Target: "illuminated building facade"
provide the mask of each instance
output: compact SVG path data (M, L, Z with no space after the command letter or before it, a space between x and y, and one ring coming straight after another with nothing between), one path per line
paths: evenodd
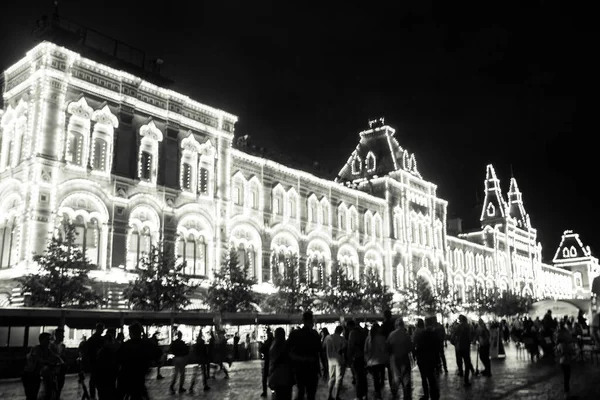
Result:
M46 41L5 72L4 110L0 112L0 291L11 294L14 278L34 269L33 255L42 253L50 236L67 220L75 226L78 245L98 268L92 275L115 289L132 279L137 264L152 244L163 243L173 248L177 257L186 261L188 275L210 278L228 248L233 246L258 282L257 290L269 291L274 270L282 267L285 258L298 254L302 278L323 283L331 275L334 262L344 268L350 278L359 279L366 269L374 269L394 291L421 275L435 288L446 282L458 298L469 300L484 290L507 289L538 297L568 298L586 294L594 274L598 275L598 262L574 235L565 233L563 244L575 240L575 252L559 250L554 267L543 263L535 229L531 227L516 181L512 179L506 201L492 165L487 167L485 203L481 215L481 231L452 236L447 233L447 201L437 197L437 186L421 178L415 156L401 147L394 136L394 130L381 120L372 122L368 130L360 133L359 144L333 182L232 147L236 117L154 85L132 75L104 66Z

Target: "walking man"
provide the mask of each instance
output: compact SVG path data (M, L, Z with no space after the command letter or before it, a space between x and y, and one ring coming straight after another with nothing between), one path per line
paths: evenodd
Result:
M345 359L344 355L347 345L345 340L342 335L343 331L343 327L338 324L333 335L329 335L324 339L323 346L328 363L329 371L328 394L329 392L328 400L339 400L339 393L342 383L344 374L343 371L345 367Z
M170 388L171 393L175 394L175 389L174 387L179 374L179 393L183 393L187 391L183 387L185 379L185 368L187 361L187 357L189 353L189 348L182 339L182 332L178 331L177 334L177 339L172 342L170 348L170 353L174 355L173 363L174 367L173 377L172 378Z

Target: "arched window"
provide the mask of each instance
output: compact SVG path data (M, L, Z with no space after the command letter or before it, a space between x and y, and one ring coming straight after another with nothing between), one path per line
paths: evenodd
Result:
M200 145L198 150L200 155L198 165L197 190L198 194L208 196L213 196L214 192L215 172L215 160L216 150L209 139Z
M366 160L366 166L367 172L374 172L376 168L376 160L374 154L371 152L370 151L367 155Z
M351 165L352 173L353 175L357 175L361 173L362 163L360 157L357 155L356 154L352 160Z
M114 129L118 127L118 118L111 112L110 107L106 106L100 110L94 111L92 118L95 123L92 135L92 151L91 155L92 163L92 167L94 171L106 173L110 173L112 166L112 146L114 133Z
M140 132L141 140L139 150L138 177L143 181L152 184L156 184L156 182L158 171L158 156L159 142L162 142L163 138L162 132L157 128L153 121L150 121L150 123L141 127Z
M86 99L82 97L79 101L70 103L67 108L67 112L70 116L67 128L67 134L65 150L65 161L69 164L79 167L86 168L88 160L88 154L91 119L93 115L93 109L87 105Z
M187 234L185 235L180 235L178 254L186 264L184 270L184 274L191 276L207 276L207 245L204 237L200 236L198 237L192 234Z
M0 217L0 268L6 268L10 267L18 261L18 251L19 227L16 218L12 217L4 220L3 222Z

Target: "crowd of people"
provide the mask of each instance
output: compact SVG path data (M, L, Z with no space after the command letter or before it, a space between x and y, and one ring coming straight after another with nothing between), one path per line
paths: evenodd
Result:
M412 399L412 370L415 363L419 370L423 392L421 400L436 400L440 398L438 375L448 372L445 350L448 340L454 346L458 373L467 389L471 384L470 377L478 372L471 361L471 346L477 343L477 354L483 366L482 377L492 377L490 350L492 343L490 330L482 319L473 324L462 314L454 324L444 326L433 316L417 320L416 324L408 326L402 318L393 319L389 310L384 313L382 324L374 323L367 329L353 320L337 325L331 335L326 327L318 333L314 328L313 314L309 310L303 314L303 326L292 329L287 339L284 328L267 329L266 340L259 346L263 361L261 397L266 397L270 388L277 400L291 400L293 387L297 387L297 400L314 400L320 377L327 382L328 400L339 400L343 381L350 371L356 399L366 400L370 375L376 400L381 398L387 382L392 398ZM110 400L131 399L149 399L145 383L151 369L156 367L156 379L163 379L161 368L168 354L174 368L169 387L171 394L193 392L200 374L203 391L211 390L207 381L219 371L228 379L232 361L241 358L238 333L233 337L233 356L229 355L225 331L221 329L211 330L208 341L203 338L202 329L194 345L184 342L182 332L176 332L167 350L163 352L158 334L147 337L139 323L133 323L129 328L129 338L99 323L90 338L82 342L79 348L81 372L80 382L91 399ZM549 310L543 319L517 318L510 322L492 323L502 338L497 345L512 341L528 350L533 361L540 358L540 348L544 358L557 358L563 372L565 393L569 394L571 369L577 342L588 327L582 314L577 320L565 317L558 321ZM48 333L39 334L39 344L31 349L22 379L27 400L37 399L42 387L45 399L60 399L66 375L64 330L58 327L53 336ZM194 364L190 386L185 388L186 365ZM250 351L250 337L246 336L245 350ZM90 373L87 387L83 371ZM593 325L592 331L597 335L598 328Z

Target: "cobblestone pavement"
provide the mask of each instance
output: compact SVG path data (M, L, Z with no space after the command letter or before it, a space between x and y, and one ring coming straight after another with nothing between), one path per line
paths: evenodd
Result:
M492 360L493 378L477 377L472 380L473 386L467 389L463 388L461 379L457 376L453 347L449 345L446 351L449 373L440 375L440 385L441 399L563 399L562 384L562 375L559 367L556 363L542 362L533 363L523 354L510 347L507 350L507 358L503 360ZM225 381L222 374L217 374L217 380L210 380L211 391L197 393L193 396L186 394L170 395L168 389L172 368L163 368L163 375L167 378L159 382L155 378L155 372L149 375L147 384L152 399L177 399L204 398L208 400L260 399L261 385L261 363L257 361L234 363L231 369L231 378ZM571 395L578 399L600 399L600 366L591 364L588 360L587 364L575 363L573 366ZM16 380L0 380L0 399L25 400L21 383ZM63 393L62 400L73 400L82 398L75 376L68 376ZM352 400L355 396L349 372L345 379L341 395L342 400ZM413 399L419 399L422 393L419 374L416 367L413 371ZM318 400L327 400L327 385L321 380L317 395ZM185 386L188 387L193 369L188 367ZM389 389L384 390L384 399L391 399ZM373 399L371 381L369 397ZM471 361L475 362L476 353L473 352Z

